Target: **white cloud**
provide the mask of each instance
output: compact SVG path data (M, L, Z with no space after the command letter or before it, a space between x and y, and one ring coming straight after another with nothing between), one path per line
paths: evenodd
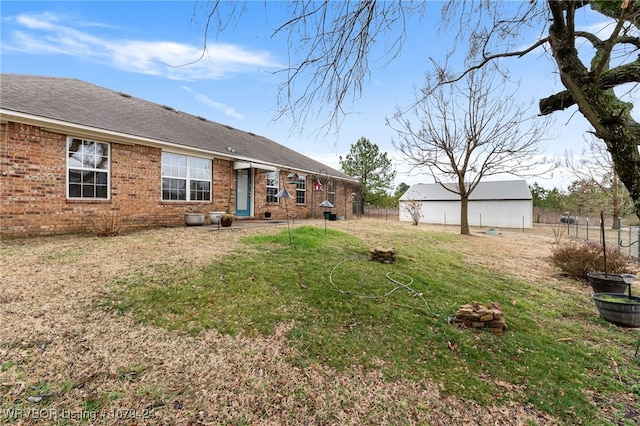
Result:
M245 117L233 108L225 104L214 101L207 96L203 94L195 92L190 88L186 86L183 86L183 89L189 93L194 96L197 101L205 105L213 108L223 112L227 116L231 117L235 119L241 120Z
M74 28L74 24L61 25L60 22L68 22L51 13L40 14L22 14L4 23L12 22L18 27L3 42L2 50L6 52L13 51L34 54L63 54L79 58L86 61L102 63L124 71L157 76L178 80L222 79L236 73L253 72L263 68L269 69L281 67L268 51L257 51L230 44L217 43L208 45L204 53L202 47L169 41L106 39ZM96 27L107 28L107 25L82 23L86 27Z

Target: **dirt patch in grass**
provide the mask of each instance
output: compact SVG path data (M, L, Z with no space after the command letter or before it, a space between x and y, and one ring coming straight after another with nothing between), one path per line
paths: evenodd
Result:
M517 424L556 424L554 420L523 404L487 407L441 394L438 382L405 380L387 381L378 374L358 371L336 372L320 364L296 368L298 353L286 343L285 334L292 324L281 324L273 336L226 336L210 330L194 336L133 323L128 317L95 307L123 277L150 275L158 268L204 265L234 249L242 236L278 232L283 228L271 226L217 231L207 227L155 229L112 238L62 236L2 242L0 301L0 415L24 424L36 423L38 416L58 417L62 424L75 424L87 419L98 424L207 424L230 423L273 424ZM495 237L479 233L447 243L466 253L468 261L507 271L525 281L555 280L573 291L581 291L558 280L547 260L553 235L550 229L538 228L530 232L506 231ZM411 224L373 220L331 222L330 227L356 234L374 246L393 245L394 233L414 229ZM420 225L415 232L459 232L455 227L431 227ZM302 223L324 227L323 221Z

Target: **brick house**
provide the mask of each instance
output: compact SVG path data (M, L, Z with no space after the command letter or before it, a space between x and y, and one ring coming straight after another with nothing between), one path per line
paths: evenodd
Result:
M115 215L125 228L176 225L184 225L184 213L195 206L203 211L229 211L239 219L262 219L267 211L275 219L285 219L285 201L274 196L284 188L294 197L287 201L287 211L299 218L322 218L324 209L318 206L326 198L334 205L332 213L347 217L351 212L352 194L360 189L356 179L264 137L234 128L75 79L9 74L0 74L0 120L2 160L0 174L0 235L5 236L26 236L91 231L95 220L106 215Z

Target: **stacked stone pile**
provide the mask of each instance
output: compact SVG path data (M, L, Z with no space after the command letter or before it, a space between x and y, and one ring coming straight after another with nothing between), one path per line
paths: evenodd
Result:
M379 262L385 264L395 263L397 259L397 252L395 248L391 247L391 248L376 247L369 250L369 260Z
M491 332L498 335L502 335L507 328L507 325L503 315L503 311L498 302L492 302L487 306L481 303L475 301L470 304L463 305L459 308L451 319L453 323L461 327L465 327L479 329L487 328Z

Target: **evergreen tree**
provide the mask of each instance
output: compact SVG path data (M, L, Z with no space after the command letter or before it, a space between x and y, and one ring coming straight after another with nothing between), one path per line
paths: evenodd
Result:
M361 137L356 143L351 145L350 152L344 158L340 155L339 160L342 171L358 179L361 185L362 191L360 202L361 213L364 211L364 206L368 203L377 205L392 188L392 184L396 174L391 161L388 157L386 152L381 152L378 146L370 141L366 137Z

